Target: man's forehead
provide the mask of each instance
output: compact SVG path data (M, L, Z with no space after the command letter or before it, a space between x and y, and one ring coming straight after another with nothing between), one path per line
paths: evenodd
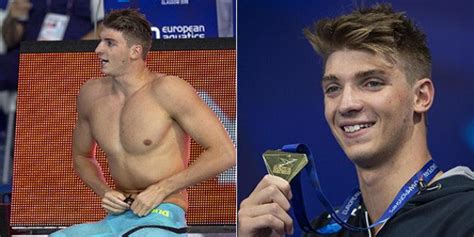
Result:
M124 39L123 33L120 31L110 28L108 28L104 27L101 32L100 34L100 38L103 39L107 39L105 38L117 40Z
M388 74L392 71L398 69L398 64L390 61L384 56L360 50L341 50L333 53L328 57L325 63L323 75L324 75L322 79L329 79L340 76L344 75L345 76L358 77L376 74Z

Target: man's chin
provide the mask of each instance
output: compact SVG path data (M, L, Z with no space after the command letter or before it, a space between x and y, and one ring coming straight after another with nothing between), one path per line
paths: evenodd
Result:
M369 169L372 168L377 165L377 164L380 160L376 154L368 149L344 149L346 155L349 159L352 162L357 166L363 168Z
M106 70L101 70L102 73L106 76L111 76L110 72L109 72Z

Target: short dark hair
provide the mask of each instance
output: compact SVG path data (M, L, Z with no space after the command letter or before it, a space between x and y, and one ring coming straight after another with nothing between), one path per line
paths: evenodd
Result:
M407 18L404 12L394 12L390 4L378 4L369 8L361 8L356 10L349 14L340 16L333 19L328 18L320 20L313 25L304 29L304 33L306 37L310 42L317 53L322 57L325 62L333 52L344 49L364 50L376 54L382 55L392 62L400 62L404 69L409 82L413 83L417 80L423 78L431 78L431 57L429 49L426 42L426 36L412 21Z
M112 11L106 16L103 22L104 27L113 29L122 32L129 45L135 44L139 44L143 46L143 51L142 58L145 59L147 54L151 47L152 40L152 36L151 25L146 19L144 15L140 13L135 9L123 9Z

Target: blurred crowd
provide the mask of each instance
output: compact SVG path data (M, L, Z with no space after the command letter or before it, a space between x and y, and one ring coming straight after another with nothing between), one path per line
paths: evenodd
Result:
M19 54L20 42L25 41L48 40L68 40L97 39L97 31L100 27L100 22L104 15L104 8L102 0L0 0L0 169L1 177L0 184L7 184L11 182L11 163L14 120L14 116L16 109L16 97L17 95Z

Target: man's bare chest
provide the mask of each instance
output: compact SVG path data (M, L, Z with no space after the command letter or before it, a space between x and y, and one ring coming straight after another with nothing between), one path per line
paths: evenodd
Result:
M121 101L111 96L103 98L94 105L90 117L91 127L94 138L104 151L109 154L117 152L121 153L125 152L131 154L142 154L156 147L165 136L168 131L172 126L173 121L165 110L152 97L145 95L136 95L126 100Z

